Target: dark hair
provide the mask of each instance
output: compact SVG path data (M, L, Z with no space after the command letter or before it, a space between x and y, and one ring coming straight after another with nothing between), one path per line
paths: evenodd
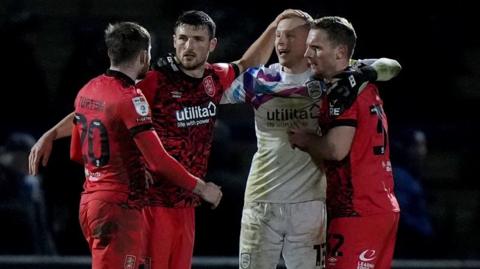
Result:
M190 25L198 27L207 27L209 34L209 38L212 39L215 37L216 28L216 24L215 23L209 15L202 11L195 10L191 10L185 12L180 15L175 23L174 29L174 33L178 27L183 24Z
M352 57L356 42L357 37L354 29L351 23L346 19L342 17L334 16L328 16L318 19L314 20L311 24L311 29L321 29L327 32L329 40L333 42L336 45L346 45L348 50L349 57Z
M131 60L142 50L148 50L150 45L150 34L145 28L136 23L130 22L119 22L121 23L109 24L105 32L105 41L107 48L109 57L113 65L121 64Z

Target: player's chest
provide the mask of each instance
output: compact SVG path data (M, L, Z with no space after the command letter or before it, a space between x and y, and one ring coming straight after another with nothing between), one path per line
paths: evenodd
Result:
M176 83L160 89L159 93L156 97L152 110L153 114L153 120L158 123L163 122L163 125L172 125L172 127L184 129L196 128L210 126L214 123L217 113L218 107L221 97L220 89L213 83L214 90L207 90L204 83L191 84L193 83Z

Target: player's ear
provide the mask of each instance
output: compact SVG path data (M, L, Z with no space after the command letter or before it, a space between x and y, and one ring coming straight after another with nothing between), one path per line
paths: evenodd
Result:
M148 50L142 50L139 54L139 60L142 65L143 65L147 62L149 57L148 56Z
M217 38L213 38L210 40L209 51L209 52L213 52L215 50L217 43Z
M349 57L347 57L348 53L348 50L346 45L338 45L335 50L336 59L344 59Z

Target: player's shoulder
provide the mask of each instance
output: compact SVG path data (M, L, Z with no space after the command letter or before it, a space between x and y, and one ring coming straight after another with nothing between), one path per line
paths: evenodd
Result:
M365 92L371 94L378 94L379 92L378 87L375 83L371 82L367 82L365 86L360 95L364 93Z
M281 73L281 67L278 67L278 66L274 64L267 67L268 66L261 66L248 68L243 74L245 76L252 77L256 79L257 81L261 81L267 83L271 83L271 82L275 83L281 81L282 78Z
M145 96L140 89L137 88L133 86L132 87L126 88L122 92L121 94L116 97L118 98L113 98L110 100L110 104L111 108L115 108L114 111L118 111L120 113L126 109L128 110L132 105L133 104L135 108L144 106L144 104L148 102Z
M214 70L224 70L228 69L232 67L232 64L230 63L217 63L209 64L211 63L206 63L205 67L208 68L210 68Z
M357 102L361 103L370 104L373 102L378 103L383 103L383 102L379 94L379 90L376 84L371 82L368 82L359 94L357 98Z
M105 74L101 74L97 76L90 79L84 86L84 88L90 87L97 84L102 83L106 83L112 80L111 79L111 78L105 75Z
M154 92L157 88L158 82L165 79L165 75L162 71L156 70L152 70L147 72L145 76L139 81L136 84L136 86L145 92Z
M274 64L270 64L266 69L273 71L280 72L282 69L282 65L281 67L280 63L272 63Z
M148 71L144 79L143 80L147 79L148 80L156 80L168 77L176 74L177 72L167 68L153 68L152 70ZM177 71L180 72L182 71Z
M161 71L157 70L156 70L149 70L141 80L137 82L137 85L150 84L154 84L162 77L166 75Z
M86 83L82 86L82 88L78 91L78 95L87 94L93 91L94 91L95 88L99 88L99 87L103 88L107 88L107 89L111 87L110 84L114 83L114 81L110 78L104 74L101 74L91 79Z
M205 69L210 71L218 75L224 75L234 71L234 68L232 63L217 63L209 64L211 63L206 63L205 65Z

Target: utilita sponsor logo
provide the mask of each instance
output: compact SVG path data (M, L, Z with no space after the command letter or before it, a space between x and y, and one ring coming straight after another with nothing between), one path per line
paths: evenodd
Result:
M205 124L209 122L209 119L216 116L216 106L213 102L209 102L208 104L200 106L185 107L181 110L176 111L177 126L184 127L188 126Z
M314 111L312 110L307 111L303 110L291 109L276 109L272 111L267 111L267 119L271 121L275 120L276 121L282 121L293 120L304 119L315 118L316 116Z

